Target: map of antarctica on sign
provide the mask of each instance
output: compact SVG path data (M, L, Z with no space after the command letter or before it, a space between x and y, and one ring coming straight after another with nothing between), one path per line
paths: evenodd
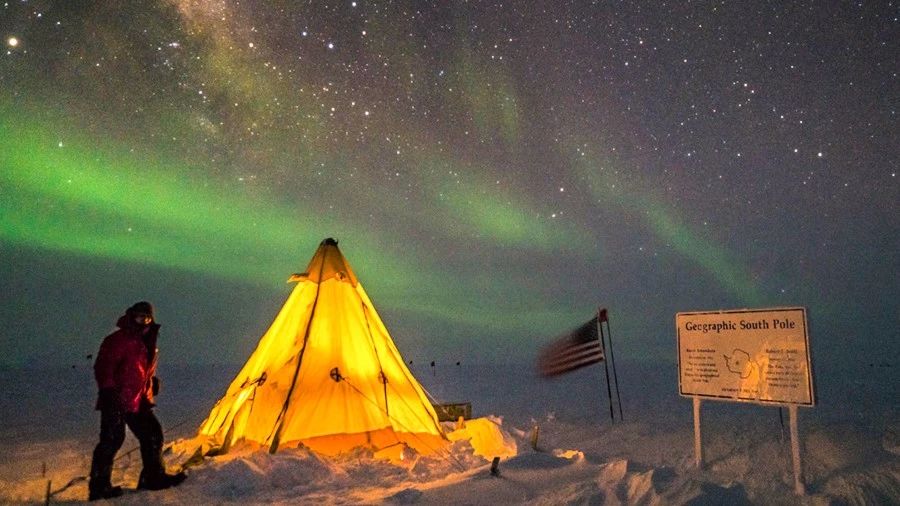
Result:
M675 314L678 342L679 390L681 395L706 397L747 402L814 405L814 398L805 308L771 308L767 309L704 312L687 312Z

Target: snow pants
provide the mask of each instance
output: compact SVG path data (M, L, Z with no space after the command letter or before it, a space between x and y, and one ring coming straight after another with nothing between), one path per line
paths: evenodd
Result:
M126 413L116 410L101 410L100 440L94 450L90 475L89 490L102 490L111 487L111 477L114 457L124 442L126 425L139 441L143 469L141 474L142 478L158 477L165 474L165 467L162 459L163 433L162 428L152 409L143 407L136 413Z

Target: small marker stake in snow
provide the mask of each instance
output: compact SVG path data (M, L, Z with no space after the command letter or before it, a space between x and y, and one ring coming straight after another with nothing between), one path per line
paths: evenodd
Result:
M500 476L499 467L500 457L494 457L491 465L490 472L492 476L498 477Z

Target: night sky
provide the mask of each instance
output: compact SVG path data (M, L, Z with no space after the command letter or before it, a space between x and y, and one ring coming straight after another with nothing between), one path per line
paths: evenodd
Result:
M302 271L322 239L335 236L406 359L416 361L529 361L544 342L592 317L598 305L608 307L617 358L675 362L674 314L679 311L784 306L807 306L814 362L896 363L900 352L898 194L898 6L890 2L425 2L9 1L0 6L0 276L0 365L84 365L126 306L144 298L156 304L163 361L171 363L232 363L244 361L290 291L289 274Z

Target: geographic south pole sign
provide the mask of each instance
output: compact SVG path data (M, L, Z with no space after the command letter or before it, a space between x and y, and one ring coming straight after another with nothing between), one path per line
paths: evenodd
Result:
M701 467L703 460L700 417L701 398L789 407L791 446L794 475L794 490L797 495L805 494L801 468L797 408L801 406L812 407L815 403L806 311L803 307L686 312L676 313L678 349L679 394L693 399L696 466Z
M812 377L805 308L772 308L768 309L676 313L678 345L679 391L681 395L766 404L813 406L815 402Z

